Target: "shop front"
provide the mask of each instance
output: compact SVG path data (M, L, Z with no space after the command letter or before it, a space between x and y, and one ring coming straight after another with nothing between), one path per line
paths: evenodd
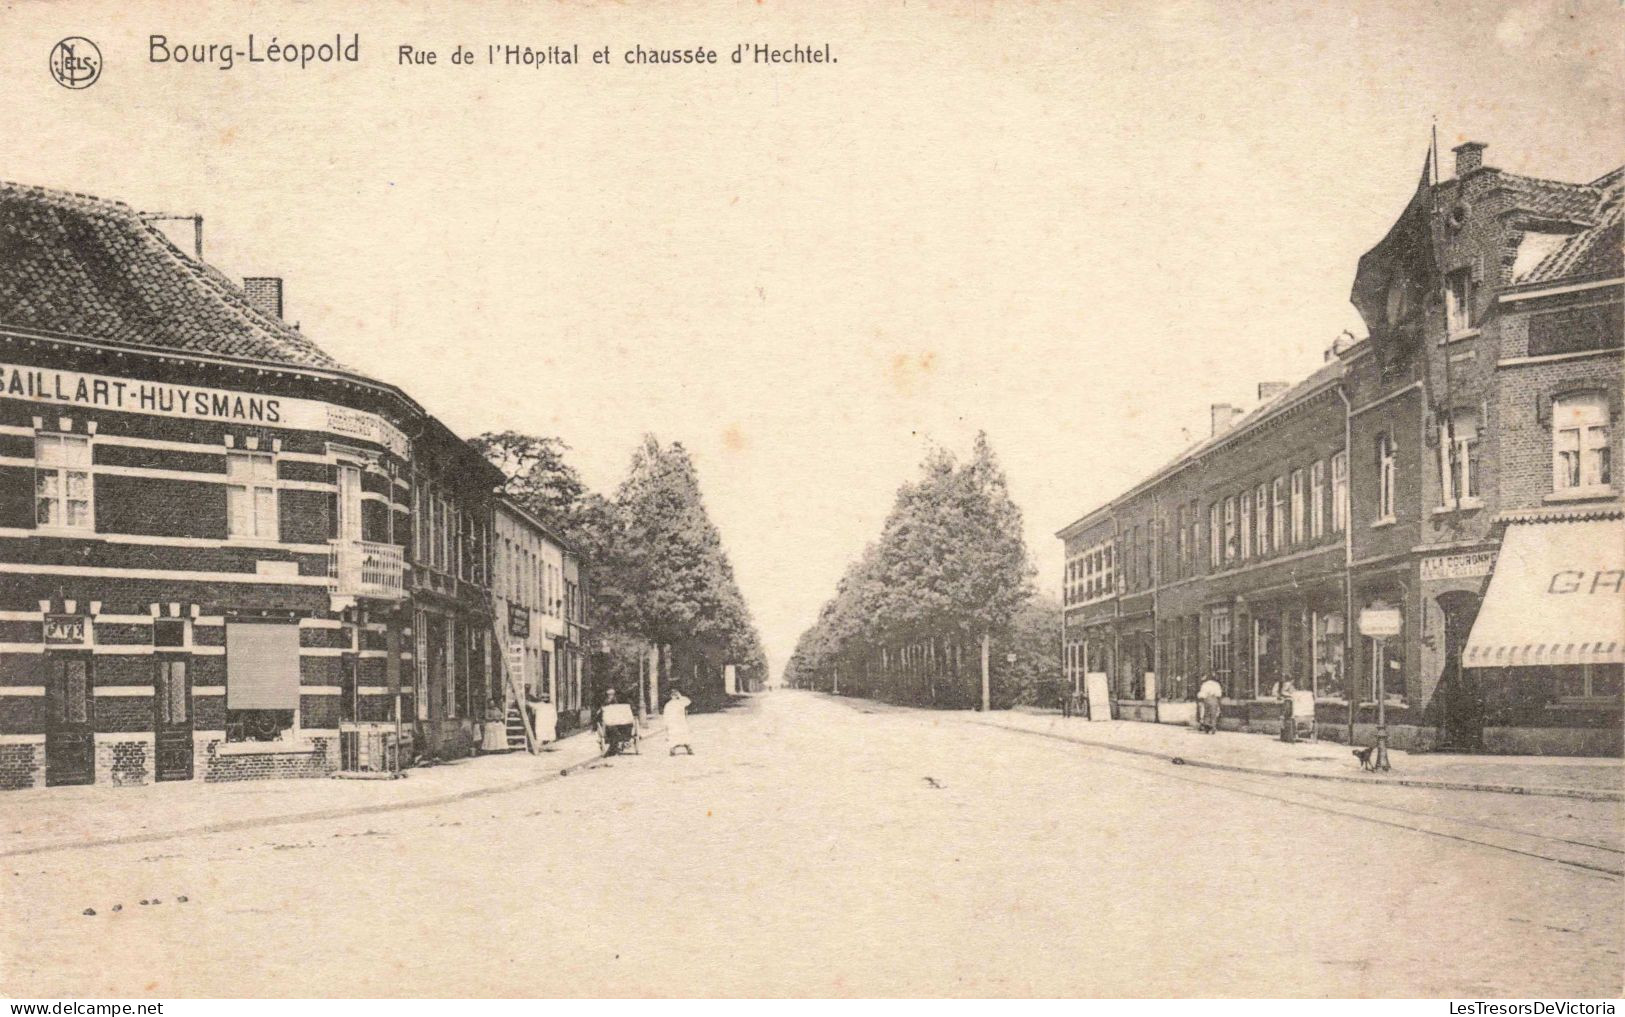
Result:
M1617 511L1607 518L1563 519L1510 523L1504 533L1482 603L1473 620L1460 659L1461 671L1470 676L1482 705L1477 734L1484 751L1522 754L1621 755L1622 673L1625 669L1625 525Z

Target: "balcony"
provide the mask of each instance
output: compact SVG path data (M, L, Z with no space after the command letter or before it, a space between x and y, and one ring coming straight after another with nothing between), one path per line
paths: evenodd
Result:
M405 564L404 549L395 544L356 540L335 542L331 544L329 592L334 595L399 601L406 596L404 577Z

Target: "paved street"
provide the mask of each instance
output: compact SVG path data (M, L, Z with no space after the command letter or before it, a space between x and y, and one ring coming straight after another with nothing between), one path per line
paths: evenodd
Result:
M9 996L850 994L1619 996L1623 985L1620 803L1349 785L1205 772L970 722L970 716L906 711L779 691L694 723L697 756L669 758L658 734L642 756L603 761L554 780L432 805L78 850L48 850L5 858L0 993ZM83 814L61 838L96 835L95 815ZM7 830L22 799L0 798ZM363 806L377 785L346 784ZM557 763L536 758L537 776Z

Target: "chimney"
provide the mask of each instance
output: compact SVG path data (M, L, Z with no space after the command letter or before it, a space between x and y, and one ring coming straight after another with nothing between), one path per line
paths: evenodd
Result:
M1455 177L1460 180L1477 171L1483 166L1483 151L1487 147L1484 143L1469 141L1457 146L1452 150L1455 155Z
M260 311L278 320L283 319L283 280L279 277L245 277L243 281L244 292L250 304Z
M1258 383L1257 389L1258 401L1262 403L1269 401L1288 389L1289 385L1285 382L1272 381Z
M1240 413L1239 409L1228 403L1211 404L1212 435L1217 435L1228 429Z

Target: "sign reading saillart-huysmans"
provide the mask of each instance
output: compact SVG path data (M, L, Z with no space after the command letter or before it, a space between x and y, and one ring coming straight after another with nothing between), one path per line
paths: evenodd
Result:
M406 458L407 438L397 428L374 414L318 401L152 381L103 376L63 370L0 364L0 396L79 407L248 424L255 424L342 434L375 442Z

